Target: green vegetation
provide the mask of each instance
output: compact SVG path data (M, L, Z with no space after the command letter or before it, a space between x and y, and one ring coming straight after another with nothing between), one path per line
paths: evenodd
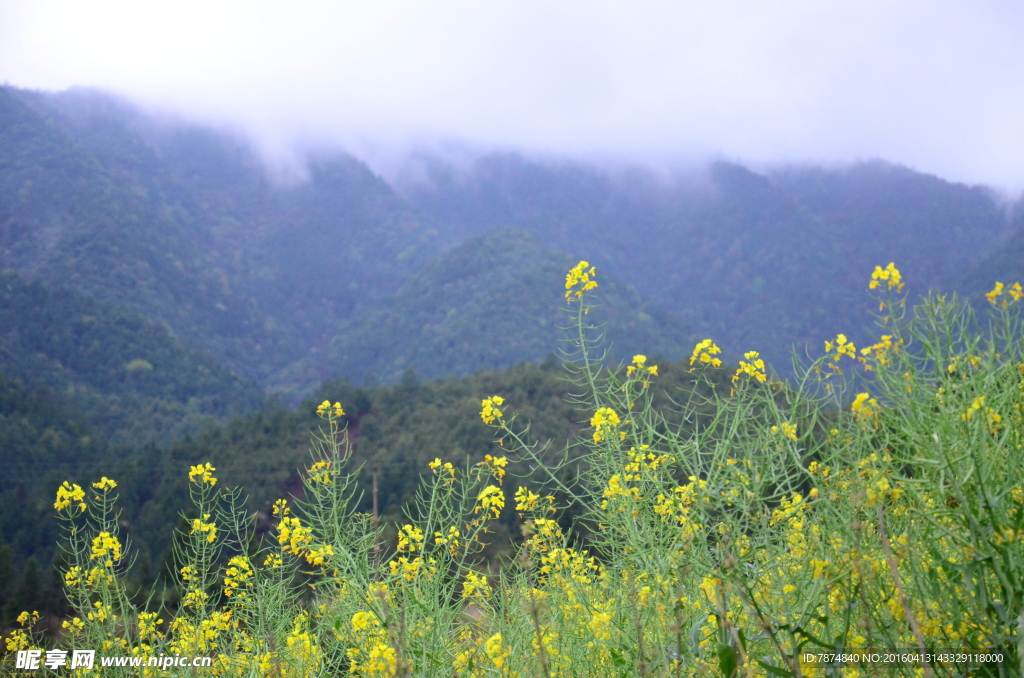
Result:
M29 609L56 612L64 609L63 596L59 594L59 578L49 565L53 559L55 540L59 534L49 501L54 486L68 478L79 479L83 469L91 472L98 460L110 458L110 448L100 436L78 418L73 407L45 392L27 390L18 383L0 375L0 487L0 560L0 626L9 625L20 610Z
M382 520L361 508L359 467L350 443L359 441L360 418L327 398L315 410L322 421L293 500L276 500L269 516L244 507L240 487L226 487L216 458L193 464L178 459L193 509L179 531L174 552L178 597L140 601L128 583L130 556L116 508L121 485L105 477L85 487L67 481L57 491L54 506L65 526L64 584L72 609L59 644L96 648L102 656L210 656L220 675L504 676L704 676L946 675L1019 676L1024 632L1024 490L1018 470L1024 459L1024 291L1017 284L990 292L987 332L979 335L971 307L954 297L929 296L910 309L896 266L877 267L869 281L882 335L860 350L841 334L790 382L779 381L755 351L729 369L712 339L697 342L681 389L653 390L664 370L641 354L618 368L598 363L590 314L594 271L580 264L567 279L577 325L566 365L574 385L575 434L554 456L511 394L496 391L480 401L477 426L494 436L488 454L475 464L445 453L426 463L416 499L389 543ZM40 617L26 610L7 639L9 651L38 648ZM486 558L485 542L508 537L497 527L514 511L520 528L502 559ZM395 389L402 403L423 396L422 384L409 375ZM359 391L350 393L353 411L369 411ZM576 538L556 519L569 513ZM516 463L533 473L514 482ZM183 676L206 670L175 666ZM398 414L399 428L415 421ZM935 653L964 653L962 660Z
M508 153L480 158L468 171L457 171L439 163L425 163L428 180L404 188L411 204L462 234L480 234L499 225L527 229L548 246L570 253L587 242L587 258L603 272L612 272L656 305L676 314L698 334L716 336L731 361L753 346L784 374L789 374L791 347L817 346L821 335L845 332L860 342L870 335L870 304L862 298L862 272L879 262L900 261L908 272L908 289L917 296L930 290L988 292L993 278L984 276L979 290L959 288L958 275L991 253L998 253L1011 231L1003 206L983 187L968 187L881 162L861 163L845 169L794 168L762 175L732 163L714 163L704 177L672 179L654 176L640 170L611 174L579 164L531 161ZM1024 279L1024 258L1007 259L1006 280Z
M558 307L558 286L574 259L544 246L533 235L517 229L494 229L485 235L471 238L443 255L366 314L357 315L317 358L305 359L280 377L307 374L345 375L356 382L371 374L387 383L394 383L405 370L412 368L425 377L464 375L487 369L502 369L524 361L541 362L557 343L569 318ZM677 319L641 299L635 289L624 286L608 274L602 296L601 318L607 325L614 359L630 357L639 346L672 360L681 358L692 343L689 332ZM286 392L309 390L290 384L280 384Z
M202 425L220 418L247 414L261 407L265 398L258 387L240 379L203 352L186 346L161 326L129 309L116 307L70 290L53 290L40 283L27 283L15 274L0 272L0 372L30 388L47 388L68 400L79 418L86 418L96 429L116 445L139 448L148 444L169 445L186 433L197 433Z
M286 186L272 182L245 141L195 125L161 122L101 93L77 90L51 95L0 87L0 267L139 311L263 388L300 388L285 395L295 401L324 379L372 371L383 380L411 367L424 376L442 374L439 364L467 371L511 365L527 355L536 360L550 333L516 334L498 351L482 327L494 322L499 293L461 296L466 307L442 296L427 296L446 252L465 243L449 264L476 251L484 258L491 256L473 237L500 239L493 229L515 228L532 232L543 248L577 256L584 241L588 260L634 289L656 324L649 332L681 336L665 310L700 335L714 334L732 361L753 345L787 375L791 346L815 345L819 333L844 331L857 341L867 337L870 308L859 295L859 273L876 262L897 259L914 275L907 282L912 293L959 290L980 300L989 265L1004 266L1006 280L1024 277L1008 237L1021 226L990 193L877 161L841 169L788 169L761 175L734 164L716 163L701 177L658 177L640 170L608 172L577 164L532 162L516 155L485 156L464 172L421 157L423 181L404 187L401 195L356 159L338 153L310 158L307 176ZM393 345L398 333L380 323L404 317L393 307L411 303L419 294L414 333L441 354ZM465 329L477 343L451 342L447 333ZM541 300L550 291L524 289L524 298Z

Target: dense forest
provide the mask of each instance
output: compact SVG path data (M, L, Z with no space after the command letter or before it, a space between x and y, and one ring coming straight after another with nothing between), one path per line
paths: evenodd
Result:
M789 168L760 174L734 163L714 162L700 174L664 175L637 168L606 170L573 162L537 161L511 154L489 154L464 167L434 157L415 158L392 186L351 155L323 153L310 156L304 181L274 182L246 141L229 133L157 118L101 93L79 89L53 94L0 88L0 266L56 287L67 287L119 305L128 305L264 388L285 390L291 399L309 394L311 387L362 360L354 344L366 341L365 319L390 317L433 263L458 245L473 251L495 227L531 231L540 245L568 258L586 259L633 288L665 333L677 334L680 323L694 334L715 336L731 359L754 348L785 372L790 350L843 330L855 337L871 324L870 309L860 296L862 270L898 260L912 294L953 289L981 298L993 265L1008 279L1022 276L1012 249L1024 230L1024 213L983 187L970 187L878 161L837 168ZM497 368L537 354L525 345L547 339L539 326L513 353L482 366L447 352L441 362L459 369ZM435 359L395 353L361 370L398 377L403 358L421 373L437 373ZM455 306L440 290L417 301L431 326ZM503 300L475 298L477 312L490 314ZM472 352L486 356L488 335L479 332Z
M490 435L478 427L480 399L501 391L532 423L534 436L559 448L582 426L566 400L572 388L554 356L566 321L561 287L567 269L582 258L597 266L602 281L593 323L605 327L612 361L644 353L664 366L658 393L691 389L685 358L698 340L714 336L728 361L756 349L784 376L791 355L843 332L860 344L876 310L864 294L864 272L896 260L912 296L934 289L960 293L980 303L994 281L1024 280L1024 205L1003 202L993 193L879 161L838 168L789 168L760 173L731 162L713 162L701 173L670 176L636 168L605 169L567 161L539 161L508 153L486 155L459 167L436 157L418 157L390 184L357 159L339 152L311 156L302 181L275 181L247 142L233 133L151 116L123 101L93 91L35 92L0 86L0 502L0 615L33 606L47 609L56 530L51 511L54 488L64 478L85 483L107 474L121 482L124 530L141 548L138 586L155 582L164 570L175 516L184 510L187 465L211 460L225 484L247 488L253 509L266 513L272 500L298 490L318 401L344 402L368 510L374 475L382 514L397 518L429 460L437 456L474 463L491 450Z

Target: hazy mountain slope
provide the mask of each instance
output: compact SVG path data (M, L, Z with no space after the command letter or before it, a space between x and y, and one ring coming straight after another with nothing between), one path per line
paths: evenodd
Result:
M245 144L230 136L183 123L155 121L127 104L95 92L75 90L55 95L0 87L0 265L136 309L170 326L180 336L207 349L241 374L260 380L326 342L352 312L393 291L443 248L437 231L422 224L386 184L355 159L338 153L312 161L309 180L292 187L273 184Z
M252 286L253 294L272 309L271 318L298 327L305 347L319 350L338 331L340 322L397 290L400 285L440 253L445 246L437 230L422 222L381 178L373 174L364 164L346 155L312 159L309 181L281 191L282 215L276 231L266 242L264 255L273 254L272 268Z
M951 183L886 163L869 163L842 170L793 170L763 176L735 164L717 163L700 178L664 179L638 171L614 175L580 165L532 162L511 154L482 157L469 171L458 172L438 162L425 162L427 181L403 186L403 192L421 209L469 234L497 225L511 225L533 231L545 244L567 251L577 251L614 272L652 300L677 313L698 332L718 338L731 355L757 348L779 367L787 366L790 346L807 342L814 346L837 331L859 336L863 327L870 325L872 304L863 293L872 267L894 261L903 269L911 294L922 292L946 279L951 267L968 266L992 250L1007 232L1006 216L986 190Z
M18 92L7 88L0 89L0 264L55 285L65 285L115 303L132 305L153 319L166 322L185 338L203 343L221 333L244 333L254 322L245 299L237 294L211 256L209 244L192 222L143 182L103 164L92 152L76 141L59 119L45 117L25 103Z
M362 163L341 153L312 157L307 180L286 187L273 183L244 142L222 133L178 122L159 121L105 95L79 90L55 95L0 88L0 265L136 309L260 384L313 386L319 378L379 371L391 375L426 357L386 348L397 333L383 324L393 322L432 346L450 325L428 316L414 328L381 305L447 249L493 228L508 226L532 231L545 246L588 259L692 327L695 333L716 338L733 358L753 348L784 369L793 343L815 345L840 330L859 338L874 306L863 293L872 266L897 261L913 295L951 279L995 250L1008 233L1003 212L987 192L882 163L867 163L840 170L800 169L761 175L735 164L717 163L698 179L656 176L641 169L609 173L583 164L534 162L512 154L484 156L465 172L426 158L423 183L403 187L401 196ZM483 353L448 364L458 371L489 363ZM491 351L510 351L501 364L532 353L495 341ZM495 322L482 305L477 324ZM435 327L432 340L418 332L423 326ZM422 305L403 310L416 316Z
M185 345L160 325L127 308L117 307L73 291L51 289L40 283L26 283L13 272L0 273L0 371L32 388L46 387L65 395L106 436L137 448L150 442L169 444L186 431L196 431L200 425L214 417L240 416L260 408L265 398L257 385L239 378L204 352Z
M961 292L974 301L976 305L987 306L984 295L994 288L994 283L998 281L1008 285L1019 282L1024 286L1024 199L1015 206L1011 223L1015 230L995 247L993 251L967 270L953 269L943 287Z
M390 383L410 367L423 376L459 375L508 367L523 361L539 361L559 346L564 333L560 328L570 322L563 295L566 271L579 260L542 245L538 238L522 230L504 228L488 231L443 254L392 296L381 301L376 308L353 319L351 325L336 337L317 360L309 359L280 378L301 380L301 370L309 370L312 376L339 374L358 380L370 373ZM590 314L594 322L606 324L614 358L624 358L640 352L677 359L691 348L692 335L677 319L645 301L632 289L622 285L610 271L599 270L600 287L595 296L601 306Z

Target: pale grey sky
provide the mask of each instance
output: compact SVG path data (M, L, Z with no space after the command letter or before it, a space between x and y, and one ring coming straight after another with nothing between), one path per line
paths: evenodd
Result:
M503 146L534 152L661 161L722 156L752 163L839 162L879 157L955 180L993 185L1017 193L1024 188L1024 2L827 0L693 1L378 0L357 2L138 2L0 0L0 80L21 87L56 89L77 85L105 88L152 108L215 123L236 125L255 136L270 153L283 153L296 144L332 143L354 150L397 152L415 145L455 139L478 147Z

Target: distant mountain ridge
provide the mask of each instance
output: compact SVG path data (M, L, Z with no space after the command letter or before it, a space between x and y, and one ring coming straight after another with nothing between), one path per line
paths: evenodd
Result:
M403 186L403 194L420 209L470 235L500 224L527 229L548 245L562 250L586 242L589 257L689 324L699 333L716 338L733 360L745 350L758 350L784 372L792 345L810 344L813 350L840 331L861 339L872 322L872 305L865 292L872 267L895 261L904 273L910 295L955 287L958 273L976 264L1008 238L1012 229L1004 209L987 189L956 184L884 162L861 163L844 169L797 168L760 175L734 163L713 163L702 185L637 173L614 176L580 164L534 162L509 153L480 157L470 169L457 170L439 161L424 162L427 180Z
M263 387L300 388L292 396L308 393L320 378L369 374L391 378L407 366L425 374L481 368L489 351L496 366L538 352L522 350L523 334L502 350L477 327L516 315L467 294L458 284L448 289L459 298L447 298L437 267L473 266L455 249L500 227L532 232L539 247L588 259L632 289L648 308L659 307L677 318L666 326L717 339L731 359L755 349L784 371L792 346L816 346L839 331L861 339L873 320L865 283L873 266L896 261L912 294L964 285L972 266L984 278L986 257L997 256L1015 228L987 189L956 184L879 161L841 169L795 168L760 174L734 163L714 163L701 186L655 176L641 169L612 173L578 163L533 161L513 154L487 154L461 170L427 157L424 182L395 189L356 159L339 153L311 157L308 181L290 187L274 184L243 140L194 125L158 122L124 102L85 89L52 94L0 87L0 267L135 309ZM423 348L392 346L396 336L414 336ZM410 285L436 285L437 294L418 296ZM1007 279L1020 267L1004 254ZM424 322L396 334L415 317Z
M235 139L193 126L163 126L125 104L86 90L52 95L4 87L0 89L0 265L56 286L64 285L117 304L126 304L171 327L178 336L205 348L245 377L260 380L331 339L341 322L358 309L391 292L441 250L436 231L420 223L387 184L350 156L333 156L311 161L310 182L292 188L272 185L250 151Z

